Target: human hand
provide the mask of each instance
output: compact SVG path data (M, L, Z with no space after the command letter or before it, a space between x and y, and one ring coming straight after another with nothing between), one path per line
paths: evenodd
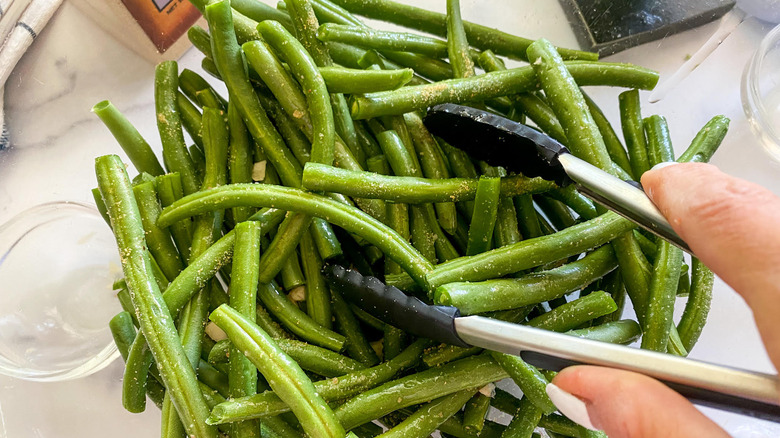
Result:
M776 322L780 306L780 198L761 186L724 174L711 164L673 164L651 170L642 176L642 183L648 195L659 208L675 230L688 244L701 261L742 296L752 310L760 333L770 358L777 368L780 363L780 326ZM603 430L612 438L677 437L727 437L727 433L692 406L687 400L658 381L636 373L592 366L576 366L564 370L557 375L548 391L561 412L584 425ZM560 393L555 386L585 402L585 406Z

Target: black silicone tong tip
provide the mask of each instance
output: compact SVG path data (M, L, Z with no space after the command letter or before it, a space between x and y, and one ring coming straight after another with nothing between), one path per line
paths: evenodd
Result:
M356 271L347 269L338 265L330 264L323 267L322 272L327 282L343 294L345 298L372 315L389 324L418 336L443 342L458 346L470 346L459 338L455 330L454 319L460 315L456 307L436 306L429 305L414 297L409 296L397 288L385 284L377 278L369 276L364 276Z
M569 152L565 147L550 137L526 125L521 124L489 112L470 107L452 104L442 104L430 108L423 122L430 132L446 141L452 146L464 151L472 157L484 161L493 166L501 166L510 171L517 172L529 177L540 177L564 186L571 182L558 160L558 155Z

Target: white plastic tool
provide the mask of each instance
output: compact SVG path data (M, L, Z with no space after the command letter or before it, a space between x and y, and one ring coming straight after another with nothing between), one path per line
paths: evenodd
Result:
M667 79L662 81L652 92L649 97L649 102L654 103L660 101L694 70L747 18L753 16L764 21L775 23L780 23L780 0L739 0L736 7L721 18L720 24L714 34L705 42L703 46L686 61L674 74Z

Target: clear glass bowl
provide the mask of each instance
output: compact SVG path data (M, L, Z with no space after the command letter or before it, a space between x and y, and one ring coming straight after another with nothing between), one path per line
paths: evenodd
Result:
M744 72L741 90L743 107L748 121L754 132L760 140L764 149L770 153L776 160L780 161L780 26L777 26L765 36L752 58L747 64Z
M54 202L36 206L21 213L0 226L0 373L14 377L38 381L56 381L80 378L102 369L118 356L108 325L110 318L122 309L111 288L113 281L121 275L121 267L111 231L94 207L73 202Z

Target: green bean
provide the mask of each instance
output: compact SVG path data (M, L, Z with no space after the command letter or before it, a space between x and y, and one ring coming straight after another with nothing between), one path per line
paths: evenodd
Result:
M255 320L260 257L260 223L248 221L237 224L235 231L236 236L235 255L232 266L229 293L230 304L245 317ZM247 396L256 393L257 385L257 373L253 364L236 348L230 348L229 353L230 370L229 375L229 396L233 398ZM239 438L257 436L257 423L253 422L235 423L232 427L232 436Z
M683 252L665 241L660 241L658 245L658 255L654 264L649 293L644 328L644 335L642 341L642 348L666 352L670 329L673 325L673 315L675 298L680 275L680 268L683 261Z
M689 147L679 158L679 162L708 162L721 143L726 134L729 124L729 119L721 115L714 117L699 131Z
M317 31L317 38L324 42L336 42L348 44L369 50L385 50L416 53L434 58L447 58L447 45L445 41L417 34L379 30L362 25L354 25L327 23L320 25Z
M182 419L188 433L204 437L216 437L216 429L205 424L208 409L197 385L194 371L189 365L183 349L179 341L172 319L168 313L161 294L153 281L148 253L144 246L144 235L137 207L132 197L129 180L119 157L109 155L96 159L96 172L101 193L107 204L120 251L123 256L123 268L142 330L147 340L151 351L157 362L164 385L172 395L173 403Z
M563 128L558 120L556 115L546 102L534 93L525 93L514 96L515 105L543 131L561 143L566 144L567 140Z
M188 150L190 156L193 162L194 167L196 176L199 180L201 180L205 171L205 156L202 150L195 145L191 145Z
M235 241L235 233L230 232L221 238L198 256L191 260L189 265L174 279L162 295L167 307L172 315L177 315L186 304L199 290L203 288L216 273L231 260Z
M353 13L357 13L367 17L390 22L406 27L441 36L445 36L447 30L446 15L410 5L403 4L388 0L333 0L333 2ZM527 60L526 49L533 41L515 36L495 29L465 21L463 25L467 36L472 45L483 50L491 50L500 55L522 60ZM568 49L560 48L559 52L568 59L583 59L596 60L598 55L591 53Z
M139 172L145 172L155 176L161 175L165 173L157 158L149 145L137 130L117 108L109 100L104 100L93 106L92 111L97 115L110 131L130 160Z
M227 109L228 122L230 139L229 161L228 165L229 173L229 181L232 183L247 183L252 182L251 176L252 172L252 151L253 145L238 108L234 103L229 103ZM252 209L244 207L237 207L232 210L233 218L235 222L242 222L248 219L254 213Z
M615 269L617 265L613 250L608 246L603 246L579 260L550 270L530 273L516 279L498 279L479 282L458 282L442 285L436 289L434 301L438 304L458 307L462 315L468 315L488 311L509 309L548 301L582 288Z
M531 438L535 429L542 417L543 412L525 397L519 402L519 407L515 413L513 418L507 428L501 436L504 438Z
M641 335L641 328L638 323L632 320L618 320L587 328L567 331L566 334L592 340L621 344L629 344L637 340Z
M311 2L314 10L318 17L318 20L322 22L329 22L341 24L348 24L360 26L364 25L362 21L357 18L346 10L339 6L327 0L314 0Z
M260 261L260 268L259 281L262 283L270 283L280 271L285 262L295 251L295 249L303 235L307 232L311 223L312 217L308 215L300 213L290 213L280 225L279 230L270 245L268 249L264 251Z
M685 348L689 351L693 348L701 333L707 318L710 308L712 297L712 289L714 282L714 274L696 258L692 259L692 271L690 291L689 296L678 327L680 337Z
M204 90L210 90L214 97L218 99L220 103L212 107L223 109L227 108L228 101L220 95L216 91L205 79L195 72L189 69L184 68L179 75L179 86L183 93L193 102L200 102L195 93ZM211 48L210 43L210 37L207 32L198 26L194 26L195 32L199 33L203 43L199 43L210 52Z
M159 198L163 207L167 207L184 196L180 175L177 173L163 175L157 178L157 189ZM175 223L170 226L171 234L181 255L185 262L190 262L190 253L192 229L190 220L184 220Z
M426 277L429 285L434 288L453 281L478 281L501 276L569 257L605 243L633 228L633 224L621 218L616 214L609 212L592 220L578 224L551 235L527 240L473 256L463 257L438 265Z
M146 235L146 242L151 254L158 263L164 274L167 278L175 278L182 270L183 264L178 251L173 242L170 233L165 229L159 228L156 223L158 217L161 209L157 199L154 183L150 182L145 182L134 186L133 191L139 210Z
M487 414L490 407L490 397L478 391L466 404L464 407L463 420L463 424L466 429L473 430L479 432L483 429Z
M333 401L356 395L375 387L387 381L397 374L417 364L424 348L429 345L429 341L421 339L409 346L402 354L391 360L370 368L353 372L338 378L322 380L314 383L315 390L326 400ZM286 412L290 409L272 390L267 392L239 399L229 400L215 407L208 420L210 424L218 424L255 418L262 418Z
M424 275L433 267L426 261L400 236L382 223L367 214L328 198L291 188L262 185L253 185L236 184L202 192L189 197L163 210L158 222L159 226L166 226L184 218L215 209L229 208L240 205L251 205L255 206L272 205L276 208L298 211L322 218L349 231L359 235L380 248L389 257L397 262L418 281L425 285Z
M233 309L223 305L211 314L211 319L223 329L237 348L247 353L248 358L255 364L268 381L274 391L293 411L308 435L314 437L344 437L344 430L330 409L300 367L287 356L265 332Z
M196 97L199 104L202 108L210 107L224 112L227 108L222 105L222 102L217 94L214 90L210 88L206 88L195 92Z
M453 76L457 78L467 78L475 75L474 64L469 52L469 44L461 15L459 0L447 0L446 12L447 38L447 50L449 59L453 69Z
M593 431L586 428L561 415L555 414L545 415L540 419L538 426L555 433L558 433L567 436L577 438L606 438L606 434L600 431Z
M688 265L684 263L681 267L680 277L676 294L677 297L689 297L691 283Z
M188 28L187 35L189 40L197 50L201 52L205 56L204 60L212 58L213 56L211 48L210 36L207 30L196 24ZM194 91L190 97L194 102Z
M412 205L410 209L410 239L411 243L426 259L432 263L436 263L435 236L429 222L426 217L424 206Z
M567 206L561 202L543 195L534 196L534 200L543 214L547 217L552 224L558 231L569 227L575 224L576 221L572 214L571 210Z
M303 273L297 252L293 252L284 263L280 272L282 286L284 290L289 291L302 286L306 286L306 279Z
M365 155L369 158L381 154L381 149L376 141L373 137L368 131L362 121L355 122L356 130L358 137L361 146L364 150Z
M444 179L449 178L450 174L439 147L435 139L426 128L420 116L415 113L408 113L403 116L411 136L417 152L424 176L430 179ZM454 234L457 228L457 214L454 202L440 202L435 204L438 221L442 228L450 234Z
M619 101L622 131L628 151L632 173L637 179L651 167L649 161L643 124L641 113L639 91L634 89L623 92L619 95Z
M643 125L647 139L648 155L650 166L654 166L662 162L669 162L674 161L674 151L671 144L671 140L667 123L664 117L657 115L653 115L643 119Z
M424 217L427 222L429 227L433 233L435 250L437 259L441 262L452 260L459 257L461 255L451 242L439 225L433 206L430 204L425 204L420 207ZM417 206L413 206L413 208L417 208Z
M552 402L546 392L546 386L549 383L542 373L534 367L528 364L519 357L491 351L490 355L505 371L519 387L525 396L538 408L544 413L548 414L556 411L557 409Z
M278 346L304 369L325 377L336 377L367 368L364 364L330 350L295 340L289 339L276 339Z
M379 358L364 335L357 320L353 309L358 309L357 307L351 308L345 301L341 295L337 290L333 289L331 291L333 313L340 331L346 338L345 345L345 349L348 355L354 359L367 366L373 366L380 362Z
M322 265L322 261L312 238L312 233L304 233L301 238L300 244L302 261L307 283L306 292L306 300L307 314L316 322L320 325L328 329L332 329L332 323L331 300L330 292L321 273Z
M290 339L294 337L282 328L280 324L274 320L268 312L262 305L258 305L256 311L256 323L274 339Z
M292 23L288 14L264 3L262 1L252 0L231 0L231 6L237 11L249 18L255 21L260 22L268 20L274 20L280 22L288 29L292 28Z
M595 123L580 89L575 83L575 78L551 44L546 39L539 39L528 47L528 54L533 68L550 105L560 122L568 141L567 145L573 154L601 169L614 174L612 170L611 160L599 130Z
M136 336L136 332L131 312L123 311L114 316L110 321L109 325L115 344L123 359L126 361L131 347Z
M379 437L386 438L426 437L436 430L438 426L460 410L463 406L473 395L476 389L466 389L439 398L431 401L422 406L415 412L393 428L380 435Z
M340 67L331 66L329 67L321 67L319 70L325 82L330 93L360 94L381 91L394 90L403 86L409 82L412 78L414 73L413 69L385 70L369 70L351 69Z
M258 292L258 296L267 309L280 321L283 326L299 337L314 344L336 351L341 351L344 347L345 338L338 334L319 325L294 304L272 283L261 283Z
M232 344L229 339L222 339L214 344L205 360L212 365L225 363L229 362L229 359L231 354Z
M529 194L526 194L514 197L515 208L518 215L518 226L521 233L526 239L530 239L542 236L541 227L538 216L533 203L533 197Z
M582 94L595 123L599 130L604 141L608 153L615 164L624 170L633 178L638 178L633 173L626 149L622 144L611 124L597 104L583 90Z
M185 95L178 91L177 96L177 106L180 113L182 126L194 142L197 147L202 149L201 126L201 118L202 116L199 110Z
M205 9L212 36L212 44L215 61L232 97L236 100L236 104L243 116L247 127L255 140L260 144L265 154L276 169L285 185L296 187L300 186L301 167L287 147L279 134L271 123L259 102L249 79L245 73L243 56L237 41L229 2L223 0L210 3Z
M533 91L538 85L531 65L508 70L491 72L468 78L445 80L434 84L402 87L400 90L371 93L360 97L353 97L351 108L353 118L363 119L392 114L400 114L425 109L436 104L448 102L455 103L473 102L508 95ZM578 85L605 85L631 87L646 89L654 86L658 78L657 73L636 66L625 64L578 62L566 62L565 66Z
M143 334L139 334L135 339L127 353L126 363L123 376L122 393L122 403L124 408L131 413L139 413L145 411L148 373L153 358Z
M383 199L389 201L412 204L468 201L475 199L478 183L478 178L458 178L434 179L406 176L386 176L368 172L354 171L310 163L304 167L303 187L309 190L341 193L350 197ZM503 198L525 194L541 193L556 187L553 183L537 178L530 179L520 175L507 177L500 179L500 193Z
M178 67L176 61L165 61L157 65L155 76L155 102L158 128L162 144L164 162L169 171L180 173L185 194L195 193L199 188L200 184L196 176L193 162L186 148L181 125L181 120L176 103L178 84Z
M333 164L333 151L335 136L333 113L330 104L327 87L313 59L307 53L303 46L278 22L266 21L258 25L258 29L268 43L283 56L300 83L306 96L310 114L312 118L313 134L311 160L318 163Z
M528 325L543 329L561 332L573 329L584 323L603 315L608 314L617 309L615 302L609 294L603 291L596 291L578 299L562 305L529 321Z
M358 395L336 409L336 415L347 430L401 408L413 405L470 388L479 387L508 376L497 363L486 356L465 359L445 365L441 367L424 371L392 381Z
M411 238L410 229L410 222L409 209L407 204L397 203L387 203L387 211L388 225L404 238L409 239ZM385 273L397 274L402 272L401 268L398 264L388 258L385 265Z
M491 246L493 230L495 226L498 204L500 193L500 178L482 177L479 178L477 187L473 217L469 230L466 254L468 256L476 255L489 250Z
M461 424L456 415L450 418L439 426L439 429L443 436L462 438L499 438L505 426L490 421L486 421L485 426L481 432L477 433L467 429Z

